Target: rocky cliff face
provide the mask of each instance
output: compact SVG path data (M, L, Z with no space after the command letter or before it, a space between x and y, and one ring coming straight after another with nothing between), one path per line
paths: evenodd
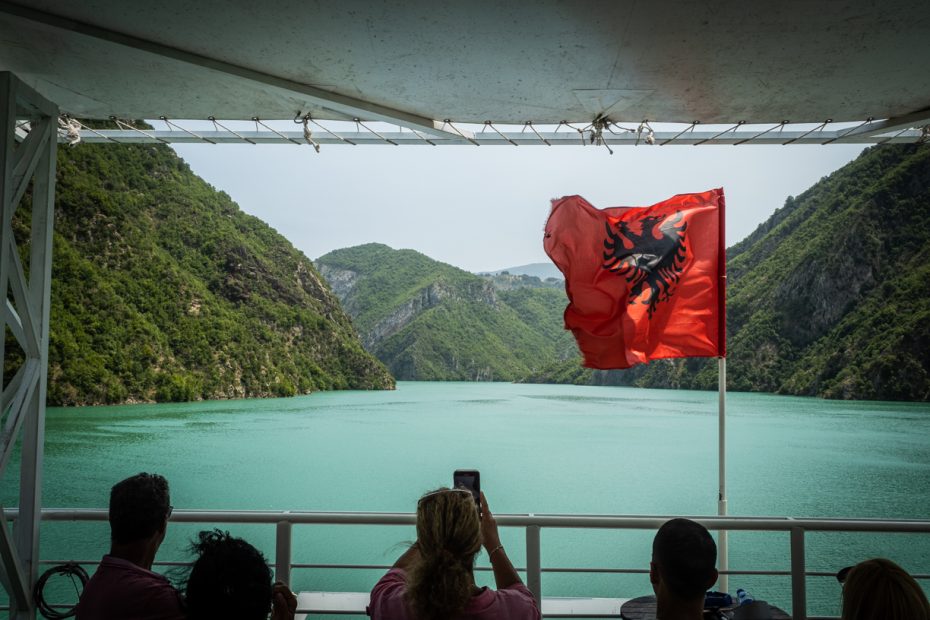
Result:
M315 265L320 274L328 283L333 293L337 295L340 299L344 300L350 297L358 280L358 273L347 269L340 269L317 263Z
M363 343L366 349L373 350L378 344L402 330L421 314L444 303L465 302L475 302L484 304L492 308L497 308L499 303L493 286L487 282L470 282L463 286L453 286L441 281L433 281L414 293L361 334ZM347 312L357 311L364 301L352 293L359 278L359 273L348 269L335 268L318 261L317 265L320 273L330 284L333 291L345 305Z
M363 343L367 349L373 349L379 343L399 332L413 321L416 317L429 310L445 303L466 302L476 301L496 309L498 303L493 290L489 285L473 286L463 291L440 282L433 282L379 321L363 335Z

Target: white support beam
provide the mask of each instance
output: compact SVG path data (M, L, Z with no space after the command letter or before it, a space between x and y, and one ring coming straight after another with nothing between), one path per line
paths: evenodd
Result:
M38 577L40 554L40 529L47 389L52 269L52 248L54 217L54 194L56 179L57 148L56 131L51 129L57 122L58 112L54 105L35 94L37 106L45 109L53 108L54 113L45 117L50 129L48 138L43 142L33 182L28 286L26 299L38 345L37 356L32 359L36 365L36 379L27 404L27 416L24 422L21 443L19 508L23 519L14 530L14 540L30 584L34 584ZM35 601L29 600L29 606L18 611L18 620L35 618Z
M887 135L887 131L861 132L842 141L843 130L809 130L791 129L769 132L762 136L758 129L734 130L723 134L718 131L658 131L654 133L655 145L647 145L634 132L603 136L606 146L638 146L646 148L665 146L741 145L824 144L839 142L870 144L883 143L889 140L894 143L911 143L919 141L922 135L919 130L908 130L898 134ZM138 131L97 129L81 132L81 141L88 143L179 143L308 145L301 131L219 131L147 130L143 133ZM410 131L374 133L370 132L344 132L333 129L328 133L314 132L313 141L320 145L378 145L431 146L462 145L463 141L457 136L453 139L431 136L427 139ZM574 130L550 131L534 133L507 129L497 133L492 132L471 134L475 144L494 146L588 146L601 149Z
M27 358L34 359L39 357L40 335L38 331L36 309L28 293L29 283L26 278L15 242L11 238L9 250L9 258L12 270L9 274L9 287L13 295L14 306L17 311L16 316L21 323L22 337L17 339Z
M14 167L12 175L13 190L12 203L18 204L25 192L38 164L42 147L49 138L53 121L57 123L57 119L45 118L45 119L32 124L28 137L19 145L14 153Z
M2 420L2 412L6 412L9 406L19 389L19 386L22 384L27 366L24 364L19 368L10 381L4 388L0 397L0 420Z
M13 396L9 412L3 426L0 430L0 478L2 478L13 451L13 445L26 419L29 415L28 404L35 390L38 376L38 363L34 360L27 360L24 364L24 375L21 383Z
M3 0L0 3L0 12L55 28L79 34L177 61L205 68L299 95L310 103L350 117L373 121L383 121L436 135L455 139L462 143L467 143L463 137L442 127L442 123L419 115L328 91L307 84L165 45L30 8Z
M15 207L12 203L13 183L12 173L15 160L14 149L17 141L15 135L15 126L17 114L16 87L19 83L9 72L1 72L0 77L0 298L7 300L10 265L6 248L13 237L10 223ZM5 337L0 339L0 366L5 367ZM2 374L0 374L0 382L2 382Z
M0 254L1 328L9 327L21 346L25 357L20 368L2 391L0 442L0 481L13 454L13 447L19 438L20 456L19 515L11 536L5 522L0 518L0 555L4 573L3 586L10 593L12 605L9 617L18 620L35 619L36 609L30 593L38 575L39 555L39 532L46 395L55 171L58 109L8 72L0 72ZM24 269L11 222L30 181L32 185L28 269ZM0 377L7 371L5 339L0 339ZM29 118L28 136L17 137L17 122Z
M21 318L15 307L8 298L3 306L3 318L15 339L22 346L26 339L26 333L23 327Z
M16 605L21 608L29 608L28 583L21 569L22 564L19 559L16 549L12 542L10 531L2 506L0 506L0 575L3 585L7 589Z
M839 136L832 142L841 143L857 143L866 141L885 142L877 137L895 132L922 127L930 123L930 110L925 110L907 115L864 124L851 130L838 132Z

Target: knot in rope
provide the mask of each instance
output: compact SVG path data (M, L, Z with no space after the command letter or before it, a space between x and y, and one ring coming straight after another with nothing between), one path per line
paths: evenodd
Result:
M589 137L590 143L598 146L603 145L612 156L613 151L604 139L603 136L603 132L605 129L610 130L610 120L602 116L600 116L592 121Z
M69 146L74 146L81 141L81 124L76 120L67 115L58 116L59 134L67 140Z
M312 135L312 131L309 126L309 117L303 117L303 132L304 138L315 150L318 154L320 151L320 145L313 139Z
M648 121L643 121L637 129L638 139L640 139L648 145L653 145L655 142L655 138L654 131L649 124Z

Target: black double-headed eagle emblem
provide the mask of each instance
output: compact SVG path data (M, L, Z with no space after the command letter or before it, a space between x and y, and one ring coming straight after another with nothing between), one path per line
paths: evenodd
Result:
M651 320L657 304L670 298L683 270L686 255L685 236L687 222L682 223L683 216L680 211L673 216L660 217L647 216L638 220L640 231L635 231L628 221L619 220L614 231L607 221L603 268L624 277L630 285L629 304L639 303L648 304L648 316ZM647 285L649 289L649 299L640 299Z

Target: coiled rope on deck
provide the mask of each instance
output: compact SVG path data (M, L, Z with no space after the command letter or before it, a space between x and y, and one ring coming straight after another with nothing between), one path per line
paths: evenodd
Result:
M60 574L69 576L79 598L88 580L88 575L84 568L74 562L69 562L64 564L55 566L44 572L37 580L33 593L38 611L47 619L54 620L72 617L76 612L76 604L65 610L61 611L54 609L52 605L47 603L44 596L44 590L47 583L52 576ZM75 577L82 583L79 591L75 581Z

